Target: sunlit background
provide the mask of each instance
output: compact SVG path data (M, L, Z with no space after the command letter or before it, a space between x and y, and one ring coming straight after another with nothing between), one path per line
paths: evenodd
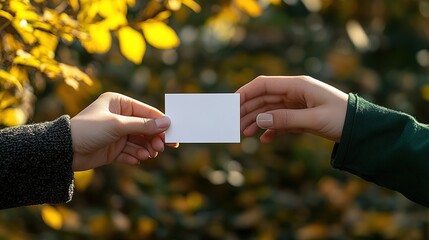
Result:
M101 93L107 91L120 92L164 110L164 93L201 93L232 92L259 75L309 75L348 92L355 92L366 99L387 107L414 115L420 122L429 122L429 0L224 0L124 1L128 3L128 26L134 29L138 26L130 21L151 19L161 12L158 5L170 15L156 16L167 25L155 26L149 21L138 27L144 38L131 36L136 33L124 28L101 33L98 28L86 30L101 39L101 44L92 45L75 36L68 40L61 39L54 51L56 61L79 68L91 78L91 86L81 84L85 77L50 81L43 69L30 74L26 102L30 102L20 119L30 122L52 120L63 114L75 115ZM406 199L399 194L366 182L350 174L335 170L329 165L333 142L305 134L289 134L268 145L260 144L258 137L242 139L240 144L182 144L179 149L169 149L158 157L144 162L139 166L113 165L75 174L76 190L72 201L66 204L25 207L0 211L0 239L261 239L429 239L428 213L426 209ZM59 9L65 12L82 11L83 1L33 1L35 5ZM16 26L28 27L30 21L23 17ZM123 19L112 17L110 24L123 24ZM121 40L121 35L131 37L129 41ZM144 8L153 10L141 15ZM177 35L177 42L168 42ZM0 32L4 42L6 34ZM142 49L142 40L147 48Z

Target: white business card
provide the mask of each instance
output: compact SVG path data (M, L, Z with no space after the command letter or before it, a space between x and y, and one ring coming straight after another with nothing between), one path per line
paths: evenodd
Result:
M215 94L165 94L165 115L170 118L171 124L166 133L165 139L166 143L240 143L240 95L235 93L234 94L226 93L217 93Z

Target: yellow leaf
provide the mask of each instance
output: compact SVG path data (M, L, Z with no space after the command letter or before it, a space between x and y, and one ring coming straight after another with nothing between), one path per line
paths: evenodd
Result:
M128 6L133 7L135 6L135 0L127 0L127 2Z
M54 47L57 48L54 46L48 46L43 44L35 47L31 50L30 54L35 58L42 62L50 62L54 59L55 55L55 49L50 49L50 47ZM58 41L55 41L51 43L54 45ZM50 41L47 39L43 40L41 41Z
M77 0L68 0L69 5L71 6L74 11L77 11L79 7L79 1Z
M110 30L115 30L123 26L125 26L128 24L128 20L127 20L125 15L119 14L114 14L109 17L104 19L104 20L98 22L99 25Z
M198 3L193 0L182 0L182 3L191 9L195 12L199 13L201 11L201 7Z
M256 1L257 0L235 0L235 2L240 9L241 9L251 16L254 17L260 16L262 12L262 8L261 7Z
M92 85L92 81L90 77L85 73L80 70L79 68L61 63L60 62L59 67L61 70L63 77L66 81L67 84L67 81L73 82L73 81L77 80L78 81L82 81L89 86ZM72 82L72 86L73 88L73 84L76 84Z
M89 39L84 40L83 38L82 43L85 49L90 53L104 53L108 51L110 49L111 45L111 38L110 31L105 27L99 24L93 24L89 26L88 32L89 36Z
M47 33L52 31L52 25L48 23L44 22L41 22L40 21L32 23L33 28L36 29L42 30L43 32L47 32Z
M128 27L123 27L118 30L118 36L121 53L129 60L135 63L136 64L140 64L144 55L146 48L146 44L144 40L142 35L137 31L132 28L127 26Z
M29 5L27 4L23 1L15 0L11 0L9 4L9 7L11 11L15 13L21 11L25 10L29 8Z
M16 126L25 124L27 120L27 117L25 113L22 109L18 108L7 108L0 113L0 123L6 126Z
M91 170L75 172L74 175L74 184L76 188L78 191L82 191L86 189L88 187L92 180L94 175L94 171L92 168Z
M61 13L59 16L59 20L60 20L62 25L66 25L66 26L71 28L74 29L74 30L79 28L79 22L67 14L65 13Z
M45 74L46 74L46 76L52 79L59 77L61 75L62 71L56 62L52 62L48 63L44 63L40 64L39 71Z
M44 205L46 206L42 206L41 210L41 214L42 218L46 225L56 230L60 230L62 228L63 222L63 217L61 213L54 207L49 205Z
M125 1L121 1L113 0L115 1L109 0L99 0L98 5L98 13L103 17L108 18L115 15L121 15L126 16L127 14L127 2Z
M75 90L78 90L79 88L79 83L76 79L72 78L65 78L64 81L67 85L71 87Z
M173 29L163 22L157 21L149 20L142 23L141 27L145 37L148 43L157 48L162 49L168 49L177 47L180 43L180 39L178 37L176 33Z
M7 126L16 126L25 124L27 120L27 116L25 112L22 109L18 108L7 108L9 109L5 109L1 114L1 123Z
M80 1L81 4L80 9L78 12L77 20L82 23L90 23L97 17L98 11L98 4L94 4L93 1L84 1L86 2Z
M22 84L21 83L26 83L28 80L28 74L27 70L23 67L15 65L14 65L9 69L9 73L15 77L17 79L21 86L21 87L17 87L22 90Z
M12 20L13 16L9 13L5 11L1 10L0 11L0 17L2 17L10 21Z
M66 33L64 33L60 35L62 39L66 41L68 43L72 43L72 42L74 39L73 35ZM86 40L90 39L88 38L84 39ZM87 50L89 51L88 48Z
M1 87L4 87L8 85L12 85L16 87L19 91L22 91L23 89L22 85L19 80L18 78L19 77L12 74L16 72L10 73L0 69L0 81L1 85L4 85Z
M0 92L0 109L1 111L13 105L19 104L20 103L20 99L16 96L12 95L7 92L3 91L4 92ZM2 116L0 112L0 119L1 117Z
M179 0L168 0L166 4L169 9L173 11L176 11L180 9L181 7L182 2Z
M42 17L44 21L56 24L58 23L58 14L55 10L47 8L48 9L44 9Z
M13 64L23 65L36 68L39 68L41 64L40 61L33 56L29 53L24 51L25 50L19 50L17 51L17 55L13 60Z
M29 25L27 21L23 19L22 20L16 19L15 18L12 22L12 25L19 34L24 41L26 43L30 45L34 44L36 42L36 38L33 34L33 29L31 25Z
M27 20L27 22L32 22L39 21L41 20L41 16L36 12L34 8L30 7L26 7L26 8L20 10L16 12L15 17L15 19L19 21L23 20ZM32 5L27 5L30 6Z
M162 21L167 19L171 16L171 12L169 11L163 11L161 12L154 17L154 19L158 21Z

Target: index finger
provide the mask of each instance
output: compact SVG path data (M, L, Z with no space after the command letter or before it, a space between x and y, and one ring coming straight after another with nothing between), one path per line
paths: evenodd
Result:
M118 93L112 93L116 96L109 99L110 103L109 105L114 108L119 108L120 112L119 115L130 116L149 118L160 118L166 116L162 112L154 107L132 98Z
M305 76L259 76L236 91L238 93L240 93L240 103L242 104L247 101L254 98L265 95L278 95L299 93L301 88L303 84L306 80Z

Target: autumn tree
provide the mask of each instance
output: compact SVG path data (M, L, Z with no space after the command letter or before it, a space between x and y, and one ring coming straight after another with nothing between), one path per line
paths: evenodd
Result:
M31 91L35 81L52 81L63 82L76 90L80 86L93 84L92 77L84 70L72 65L56 60L56 52L58 44L69 44L78 43L90 54L104 54L110 50L116 37L120 51L125 58L136 64L141 64L148 44L156 49L166 49L175 48L180 44L180 40L175 31L167 24L171 15L183 8L188 8L197 13L201 11L201 7L195 0L157 0L145 1L125 0L52 0L48 1L34 0L1 0L0 5L0 63L0 125L8 126L24 124L32 113L34 97ZM218 18L224 18L225 14L229 14L231 24L235 24L240 19L239 14L246 14L252 16L261 15L262 7L255 1L234 0L225 2L225 7L217 14ZM216 15L209 23L216 29ZM281 1L270 1L277 4Z
M200 11L200 6L192 0L178 1L148 1L138 12L137 16L131 19L127 15L128 9L137 6L134 0L111 1L107 0L93 1L76 0L62 1L46 1L12 0L0 2L1 67L0 72L0 124L8 126L23 124L31 114L33 97L32 92L33 79L46 79L63 82L76 89L82 84L89 85L93 83L90 76L79 68L57 61L55 57L57 47L60 42L67 44L78 42L91 54L104 54L111 48L113 38L117 38L121 52L125 58L136 64L141 64L146 48L146 42L157 48L164 49L176 47L180 42L174 30L166 24L172 12L185 5L196 11Z
M97 91L114 89L161 107L163 93L167 91L200 92L228 91L238 88L259 74L274 75L308 74L346 91L355 92L376 103L415 115L422 122L429 122L429 35L427 29L429 21L429 5L427 0L412 1L246 0L148 0L144 1L122 0L0 0L0 127L44 119L45 108L53 112L50 103L62 101L58 111L72 115L90 101L82 101L87 91L96 96ZM62 205L46 205L4 210L0 214L0 239L11 239L88 239L312 239L319 238L348 239L352 238L427 239L427 216L425 210L391 192L332 169L329 164L332 144L320 138L306 135L287 134L269 145L258 145L258 138L243 138L241 145L184 145L178 150L167 150L155 160L145 161L138 167L114 165L75 174L75 193L73 202ZM36 105L38 111L31 120L31 113ZM173 62L166 57L173 55Z

